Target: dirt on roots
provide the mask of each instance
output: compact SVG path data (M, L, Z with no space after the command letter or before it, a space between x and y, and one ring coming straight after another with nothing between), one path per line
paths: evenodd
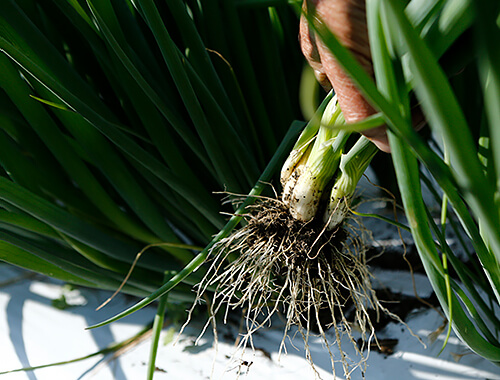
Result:
M390 314L380 303L371 285L369 272L366 263L362 229L348 222L335 231L327 231L324 225L314 222L304 223L293 218L284 203L275 199L263 198L248 209L245 226L217 244L213 249L208 273L199 285L196 299L201 300L209 287L216 289L212 299L209 303L211 319L207 324L215 322L215 317L223 310L225 323L229 310L243 309L244 323L242 338L239 343L242 347L253 346L252 335L261 328L270 326L272 317L278 313L284 316L286 321L280 352L285 348L285 339L296 325L305 342L306 359L314 366L308 344L310 337L320 335L330 354L333 372L335 363L341 362L347 379L353 370L360 367L363 374L371 342L375 337L373 315L377 319L381 313ZM347 357L339 346L346 335L356 351L356 358ZM334 345L338 346L339 355L334 355L331 349ZM361 339L354 339L354 330L361 334Z

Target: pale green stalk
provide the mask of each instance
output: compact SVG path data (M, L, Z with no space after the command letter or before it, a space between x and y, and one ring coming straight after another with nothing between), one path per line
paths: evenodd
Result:
M350 208L350 204L355 192L358 182L378 150L376 146L363 136L357 142L349 151L347 154L343 154L341 158L339 168L340 172L337 177L331 191L330 198L323 220L328 224L328 229L335 229L346 217Z
M319 210L324 210L321 204L328 192L332 191L329 204L326 208L326 212L322 217L331 230L343 222L349 211L349 205L362 174L377 151L376 147L363 137L356 143L349 153L344 154L346 144L351 134L349 130L343 129L346 124L335 95L329 102L322 114L321 124L314 137L314 143L307 146L298 164L294 169L291 174L287 172L287 176L283 182L283 200L288 206L291 214L294 218L306 222L315 218ZM312 132L308 136L310 142ZM283 168L289 171L289 166Z
M317 133L320 128L323 113L334 95L331 91L321 103L313 117L308 123L300 135L282 168L281 173L281 184L284 186L296 168L303 159L306 153L315 139Z
M332 149L333 144L337 141L337 145L342 148L343 144L348 136L348 134L333 128L333 125L338 124L341 117L340 109L337 104L337 98L333 97L322 111L321 120L316 132L311 127L309 138L313 145L308 147L300 162L284 183L284 189L282 199L289 206L292 216L299 220L308 221L314 218L321 198L326 186L336 172L340 158L341 149Z
M154 320L152 330L152 336L147 376L147 380L153 380L154 375L156 368L156 359L160 336L164 323L165 315L167 307L167 300L168 294L164 294L160 299L158 305L156 314ZM164 282L167 282L172 275L165 273L164 278Z

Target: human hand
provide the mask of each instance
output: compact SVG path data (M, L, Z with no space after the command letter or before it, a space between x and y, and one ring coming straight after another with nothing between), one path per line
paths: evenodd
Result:
M314 34L309 28L306 18L302 16L300 24L300 40L303 53L314 71L317 78L323 87L328 90L333 86L338 98L339 103L347 123L352 123L360 121L376 112L366 100L323 43ZM342 44L347 47L369 75L373 76L373 71L366 19L365 0L304 0L304 12L308 9L314 9L318 16L325 24L339 39ZM362 132L381 150L390 153L388 140L384 126Z

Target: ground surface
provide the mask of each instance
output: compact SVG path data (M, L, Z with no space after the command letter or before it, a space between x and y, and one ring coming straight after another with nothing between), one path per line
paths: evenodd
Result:
M0 372L27 366L33 366L77 358L92 353L117 341L125 340L139 331L154 316L155 308L148 308L109 326L89 331L85 327L101 321L132 305L137 300L120 295L100 312L94 309L109 297L109 292L84 289L70 290L61 283L41 276L34 276L20 270L0 263ZM381 221L366 219L365 224L373 233L375 241L372 251L375 255L384 249L384 255L371 261L375 287L390 290L386 297L396 296L396 309L404 314L409 328L397 323L388 323L378 334L392 354L372 351L367 363L366 380L399 380L426 379L447 380L500 379L500 368L471 353L453 334L445 350L438 356L444 337L444 333L431 341L428 336L443 326L443 319L438 312L425 306L414 297L413 282L407 264L400 258L404 249L397 231ZM160 342L155 379L183 380L210 379L266 379L301 380L314 379L315 375L304 356L303 344L300 336L286 343L287 354L278 354L283 333L278 320L273 327L254 336L255 352L249 349L243 353L235 349L234 340L238 333L237 323L219 327L219 343L215 346L212 332L208 331L196 346L195 341L205 321L200 317L191 323L174 345L180 326L173 323L167 324ZM149 350L149 340L145 340L117 358L101 356L75 363L28 372L13 373L0 376L0 380L132 380L145 379ZM433 302L431 288L425 276L419 273L418 260L408 235L403 235L409 258L413 263L415 286L419 296ZM330 359L321 342L313 340L310 344L314 362L321 379L333 379ZM54 306L54 301L61 300L64 294L68 308L61 310ZM354 355L353 348L346 340L342 345L348 355ZM336 365L337 378L344 379L341 365ZM352 379L362 379L361 371L353 372ZM380 206L373 201L369 207L373 210ZM422 342L410 334L410 328ZM455 245L451 237L450 244Z
M144 321L149 321L154 316L154 309L146 309L124 320L98 330L86 331L85 327L121 310L134 301L120 296L102 311L94 312L95 308L109 296L108 292L83 289L71 292L58 282L42 277L19 280L0 289L0 371L70 359L89 354L116 341L126 339L140 330ZM278 351L282 336L279 328L267 330L255 337L255 352L235 352L233 340L238 328L231 326L220 328L218 350L214 348L212 332L207 332L198 345L193 344L204 321L194 320L175 345L172 340L180 326L170 325L164 330L159 349L157 379L225 379L236 379L240 370L242 379L315 379L314 374L304 359L301 338L287 344L288 354L279 356ZM427 349L401 325L391 323L378 335L381 339L398 339L392 355L372 352L369 358L366 378L370 380L404 379L432 379L445 380L500 379L500 369L470 352L453 336L444 352L437 358L444 336L439 337L434 343L429 343L428 335L444 322L436 311L422 308L414 311L407 318L408 326L426 343ZM145 341L116 359L99 357L76 363L24 373L16 373L0 376L0 380L51 380L102 379L133 380L145 378L149 341ZM311 346L318 371L323 379L331 379L330 360L320 342L313 342ZM411 294L411 279L406 272L385 271L378 273L380 281L393 280L394 287ZM0 271L2 281L25 276L24 272L2 265ZM64 293L69 304L76 305L65 310L59 310L52 305L52 301L60 298ZM423 296L430 291L424 276L417 276L417 284ZM342 378L342 368L337 367L338 378ZM352 350L347 342L343 345L350 354ZM357 370L352 379L362 378Z

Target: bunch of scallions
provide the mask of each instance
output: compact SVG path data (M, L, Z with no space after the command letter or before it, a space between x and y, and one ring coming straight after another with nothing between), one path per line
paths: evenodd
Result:
M298 82L303 62L297 42L297 15L285 1L267 0L85 0L1 0L0 5L0 260L79 285L112 289L143 297L136 305L94 327L110 323L160 299L147 378L154 377L154 358L167 302L193 301L192 285L199 284L200 295L218 273L215 308L246 302L254 314L248 314L248 333L259 327L273 311L289 299L294 301L288 320L299 325L307 338L307 331L324 329L325 320L317 317L326 309L330 319L325 324L341 321L349 310L355 310L369 340L372 331L364 307L378 308L369 286L360 236L351 223L343 223L354 187L375 149L364 139L352 143L334 101L324 103L288 154L304 125L298 121ZM368 26L376 79L375 83L313 13L308 15L311 26L378 112L363 127L386 124L408 224L428 276L455 333L476 353L499 364L500 242L500 141L499 2L463 0L371 0L367 2ZM428 144L411 127L411 97L419 102L440 149ZM267 217L269 227L294 234L279 247L259 246L262 240L250 230L259 230ZM289 154L283 170L284 199L266 198L261 195ZM468 262L454 255L445 237L448 228L467 233L461 244L468 252ZM442 205L442 217L438 226L421 195L422 180ZM234 215L226 222L217 192L246 195L236 211L226 204L224 211ZM264 256L281 295L269 280L259 275L254 252L279 252ZM222 284L235 277L242 286L235 295ZM290 273L305 269L304 281L289 282ZM264 285L256 297L245 295L246 286ZM233 265L216 273L214 264L226 258ZM337 264L332 281L325 276L333 263ZM320 289L308 298L303 289ZM247 223L233 233L243 218ZM318 271L310 263L321 263ZM457 276L449 276L450 265Z
M292 217L300 221L309 222L319 214L319 218L324 222L327 230L332 230L338 227L345 219L358 182L377 150L373 144L362 136L347 153L345 146L351 134L340 127L345 123L342 113L335 97L328 96L320 107L319 114L308 124L293 148L281 171L281 181L283 188L282 200L289 209ZM322 203L326 203L326 207L322 207Z
M363 229L358 223L346 222L358 182L378 149L366 137L361 137L353 144L349 139L352 134L341 128L346 125L335 95L329 94L318 109L317 113L304 129L281 169L282 199L259 197L254 204L248 206L244 215L245 225L227 237L220 240L212 247L209 271L198 287L198 300L202 300L209 287L216 288L210 304L210 317L207 326L223 313L225 321L229 310L242 309L245 329L239 342L241 346L251 345L252 335L263 326L270 326L275 313L281 313L286 320L280 352L285 346L285 339L292 326L297 326L305 342L306 356L314 369L308 342L311 335L320 334L332 361L332 371L336 362L341 362L346 378L356 368L366 369L366 351L376 332L370 316L386 313L395 319L400 320L382 306L371 286L369 273L366 261ZM357 358L349 358L340 350L340 357L334 354L330 348L346 337L353 343ZM354 331L361 332L361 340L355 339ZM335 333L331 335L325 334L331 327Z

